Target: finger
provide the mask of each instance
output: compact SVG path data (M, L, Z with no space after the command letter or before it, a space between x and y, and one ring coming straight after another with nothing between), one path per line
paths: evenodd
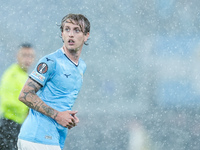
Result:
M77 126L75 125L77 124L73 123L69 125L72 127Z
M79 111L69 111L69 114L74 115Z
M70 123L66 126L65 127L69 129L70 129L76 126L76 124L74 123Z
M71 116L75 117L77 115L75 114L71 114Z
M68 125L73 126L75 126L75 119L73 118L68 121Z
M72 117L70 123L75 123L76 122L74 117Z
M79 123L79 119L76 115L75 117L74 115L75 123Z
M70 115L69 118L69 122L72 122L76 119L74 117Z
M79 118L75 115L73 115L75 122L78 123L79 122Z
M75 121L73 123L73 127L77 126L77 123L79 122Z
M68 125L64 127L67 127L65 128L71 129L72 127Z
M74 125L74 123L69 123L64 127L68 128L72 128Z

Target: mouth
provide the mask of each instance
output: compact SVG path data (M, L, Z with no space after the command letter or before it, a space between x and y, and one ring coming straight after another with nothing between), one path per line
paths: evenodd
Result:
M70 39L69 41L68 39L68 44L71 45L72 45L76 42L74 40Z

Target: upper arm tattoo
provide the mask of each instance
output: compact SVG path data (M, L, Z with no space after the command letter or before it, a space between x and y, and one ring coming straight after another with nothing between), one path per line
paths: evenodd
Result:
M56 118L57 112L54 111L54 109L44 103L36 94L42 86L35 81L30 78L29 78L26 83L22 91L22 94L21 99L23 99L23 103L24 103L29 107L44 114L48 116L50 116L54 118Z
M23 94L22 98L26 101L27 101L27 97L28 95L32 97L32 96L36 94L37 92L41 87L38 83L29 78L26 83L24 87L26 87L22 90Z

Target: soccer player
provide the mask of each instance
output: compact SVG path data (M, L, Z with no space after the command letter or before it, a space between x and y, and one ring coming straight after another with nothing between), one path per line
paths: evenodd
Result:
M0 149L2 150L6 149L13 150L17 150L17 140L21 125L25 119L28 113L28 107L18 100L18 97L26 81L28 76L27 72L33 62L35 57L35 53L33 47L28 43L24 43L19 46L19 50L17 52L17 63L12 64L3 74L2 76L0 90L0 108L2 115L0 121Z
M62 19L60 28L63 42L64 43L62 47L54 52L41 58L35 68L30 75L21 92L19 96L19 100L21 101L29 107L30 107L29 115L24 122L21 128L19 136L18 145L19 150L59 150L63 149L68 130L69 129L76 126L80 119L76 115L77 111L73 111L71 110L82 84L83 79L83 75L86 69L86 65L80 57L83 46L88 39L90 30L90 23L86 17L80 14L68 14Z

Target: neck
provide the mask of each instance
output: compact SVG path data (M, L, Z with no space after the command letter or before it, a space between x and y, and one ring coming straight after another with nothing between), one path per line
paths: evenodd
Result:
M21 66L18 62L19 67L24 71L25 71L27 74L28 70L25 66L24 68L22 64Z
M64 53L66 54L69 59L77 65L78 65L79 58L81 53L81 50L75 51L77 50L71 50L67 49L64 45L63 47Z

